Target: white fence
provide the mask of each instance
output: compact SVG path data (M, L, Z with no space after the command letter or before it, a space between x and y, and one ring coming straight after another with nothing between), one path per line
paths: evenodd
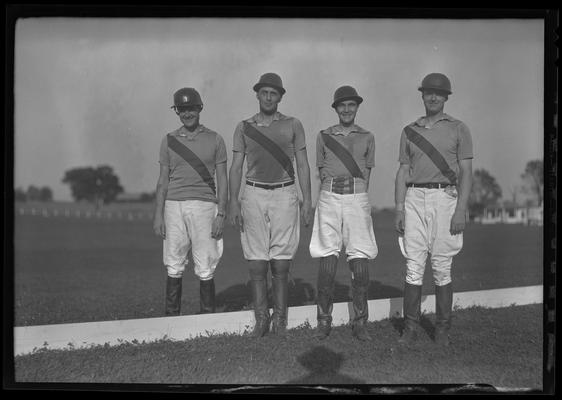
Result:
M43 349L70 349L85 348L95 345L118 345L125 341L150 342L167 338L171 340L183 340L201 336L224 333L241 334L252 328L255 322L253 312L248 310L235 312L138 319L14 327L14 355L20 355ZM455 309L459 309L477 306L492 308L507 307L511 305L537 304L543 302L543 285L454 293L453 304ZM369 321L377 321L402 315L403 297L385 299L369 300ZM288 318L288 329L294 328L307 323L312 327L316 327L316 305L289 307ZM334 303L332 315L333 319L332 324L336 326L348 324L353 314L353 307L351 302ZM423 295L421 305L422 313L435 313L435 295Z
M18 207L15 209L16 215L23 216L33 216L47 218L77 218L86 219L127 220L131 221L136 220L151 220L153 216L152 212L136 211L114 211L116 210L106 211L83 210L77 209L54 209L35 207Z

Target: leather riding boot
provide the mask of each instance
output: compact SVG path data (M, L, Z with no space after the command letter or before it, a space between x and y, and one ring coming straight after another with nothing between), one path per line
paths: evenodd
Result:
M452 314L452 306L453 296L452 283L441 286L435 286L436 306L435 340L438 345L449 346L449 332L451 324Z
M422 285L413 285L406 282L404 289L403 305L404 327L402 334L398 342L406 344L416 340L420 326L421 304L421 297Z
M267 280L268 262L263 260L259 260L255 261L250 261L250 271L252 298L254 307L255 323L254 329L252 335L257 338L264 336L269 330L269 310L267 296Z
M209 280L200 280L200 314L213 313L215 312L215 289L214 278Z
M317 284L317 319L318 323L316 332L314 333L314 337L321 340L326 338L329 336L331 329L334 289L334 283L338 260L336 256L332 255L333 256L323 257L320 260Z
M352 273L352 298L354 313L354 317L352 323L352 328L353 336L362 341L368 341L373 340L366 329L366 325L368 318L368 297L369 275L369 261L365 258L357 258L349 261L349 263Z
M180 315L181 304L182 288L182 278L174 278L167 275L166 288L165 316L175 316Z
M273 301L272 332L282 336L286 334L288 313L288 276L291 260L271 260L272 279Z

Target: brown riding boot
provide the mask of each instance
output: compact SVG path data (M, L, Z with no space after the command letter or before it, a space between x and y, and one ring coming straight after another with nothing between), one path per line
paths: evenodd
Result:
M317 285L317 319L318 323L317 328L313 336L320 340L326 339L329 335L331 331L331 327L334 291L334 283L338 260L336 256L332 255L333 256L323 257L320 260Z
M167 275L166 288L165 315L168 316L176 316L180 315L181 306L182 286L182 278L174 278Z
M200 310L199 314L214 313L216 309L215 304L215 289L214 278L209 280L200 280Z
M451 324L452 314L452 306L453 296L452 283L442 286L435 286L436 306L435 340L436 344L443 346L447 346L450 344L449 337L449 332Z
M269 330L270 318L267 297L267 274L268 262L266 261L261 260L257 261L250 261L250 272L252 297L254 306L255 324L252 334L253 337L259 338L265 335Z
M288 318L288 274L291 260L271 260L272 279L273 303L272 327L271 328L272 332L280 336L285 336L286 334Z
M354 313L354 317L352 323L352 330L353 336L362 341L371 341L372 339L367 330L366 325L368 318L368 297L369 275L369 269L368 271L369 261L365 258L357 258L349 261L350 266L352 273L352 296Z
M403 303L404 325L404 329L402 335L399 339L399 343L406 344L411 343L417 339L418 334L421 311L421 296L422 286L405 283Z

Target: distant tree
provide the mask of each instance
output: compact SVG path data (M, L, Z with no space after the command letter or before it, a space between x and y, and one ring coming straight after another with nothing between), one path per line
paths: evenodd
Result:
M28 191L24 193L22 189L16 189L16 200L23 201L27 201L48 202L52 201L53 197L52 191L49 187L45 186L40 188L33 185L30 185L27 190Z
M142 202L151 202L155 199L156 195L156 193L154 192L146 193L148 192L144 192L140 194L140 196L139 200Z
M26 197L28 201L40 201L41 193L40 188L37 187L33 185L29 185L27 190Z
M511 205L516 206L518 205L518 195L521 190L521 188L520 187L516 185L511 185L508 190L511 197L510 200L509 199Z
M485 169L476 169L473 174L473 182L468 205L470 214L476 216L481 216L483 213L485 208L498 205L498 201L502 196L502 192L501 188L494 177Z
M53 199L53 195L52 191L49 187L45 186L41 188L39 192L39 197L40 201L45 202L51 202Z
M96 208L100 208L102 204L107 204L115 200L118 194L124 191L123 187L120 185L118 176L113 172L113 168L107 165L103 165L96 168L92 167L82 167L74 168L65 172L62 182L69 184L73 198L77 201L85 200L95 204Z
M21 188L16 188L14 192L14 197L15 201L19 201L24 202L27 200L27 196L25 191Z
M544 171L543 160L534 160L527 162L525 170L521 177L523 180L525 185L524 187L526 191L532 193L537 199L537 205L541 205L543 201L544 179Z

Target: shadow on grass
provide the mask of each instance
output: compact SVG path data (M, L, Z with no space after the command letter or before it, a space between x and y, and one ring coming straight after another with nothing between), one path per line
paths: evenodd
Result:
M252 304L250 282L249 280L244 284L239 284L231 286L216 294L216 307L223 312L228 312L252 309ZM289 280L288 291L288 306L290 307L316 304L316 296L317 290L313 285L299 278ZM368 299L375 299L401 297L403 291L391 286L384 285L379 281L370 281L368 292ZM351 289L350 285L342 284L336 281L334 288L334 302L347 302L351 301ZM269 307L273 307L273 303L271 283L269 280L268 285L268 299Z
M228 312L252 309L252 303L250 282L249 280L244 284L234 285L216 294L216 306L224 312ZM299 278L289 280L288 291L288 307L315 304L315 290L312 285ZM273 307L273 300L272 296L273 292L270 280L268 283L268 298L269 308Z
M364 382L338 372L346 358L341 353L337 353L323 346L316 346L307 352L299 356L296 360L309 371L309 374L297 379L286 382L286 384L298 385L303 384L363 384Z

